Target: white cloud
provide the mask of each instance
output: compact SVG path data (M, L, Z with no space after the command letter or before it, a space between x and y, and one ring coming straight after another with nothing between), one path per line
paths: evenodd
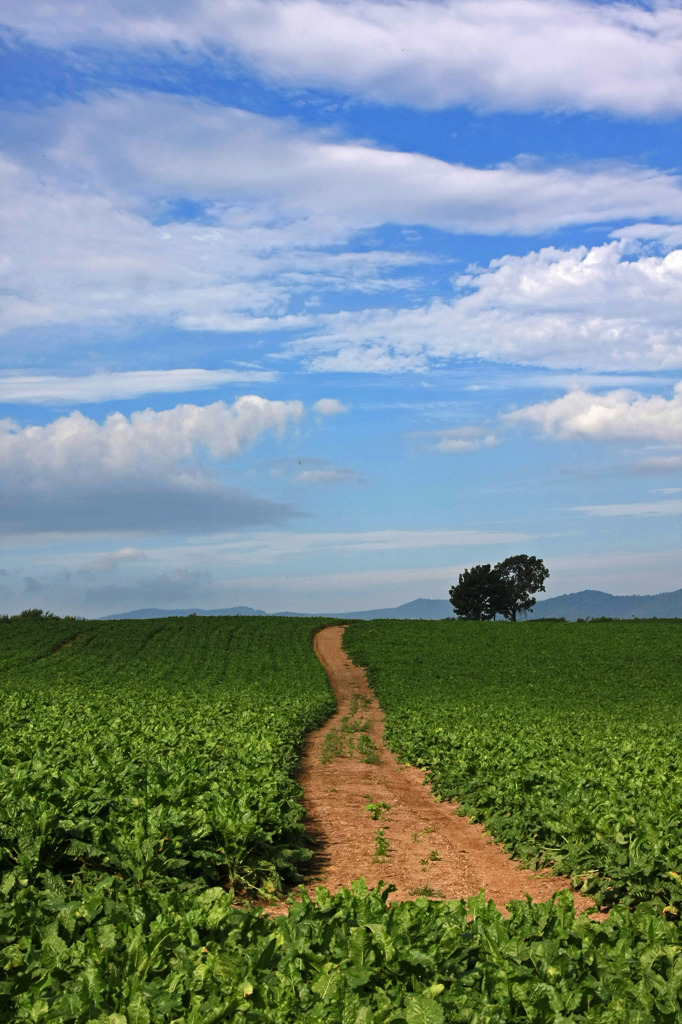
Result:
M406 435L408 439L416 442L418 447L425 448L446 453L461 453L474 451L495 446L499 443L499 438L485 426L475 425L466 425L447 429L413 431Z
M0 400L11 403L50 404L94 403L115 399L132 399L146 394L184 392L215 389L225 384L272 381L277 376L274 372L257 370L211 370L190 368L184 369L115 372L101 372L79 376L52 376L24 375L18 372L0 376Z
M6 202L0 213L0 282L4 296L0 330L48 324L126 321L135 317L170 323L187 330L260 332L273 329L334 330L305 300L348 290L370 294L415 288L415 280L403 272L426 261L423 253L326 251L331 244L351 247L358 233L388 223L429 225L443 231L529 234L563 226L655 217L682 218L682 191L678 177L660 171L617 165L546 169L510 164L481 169L301 129L293 123L177 96L121 93L22 116L11 129L13 157L0 162L0 182ZM515 275L538 279L554 265L554 292L545 281L545 309L560 282L573 296L599 290L598 271L618 262L625 243L612 243L613 249L543 253L504 259L474 272L461 284L475 293L454 304L466 323L476 316L475 332L486 352L485 335L508 336L511 349L524 343L550 352L554 337L563 345L579 325L560 308L540 318L530 292L519 292L535 318L530 326L515 293ZM445 346L439 335L461 333L451 304L440 301L419 310L340 315L339 329L365 333L359 350L343 342L340 367L385 369L414 367L416 340L401 341L405 329L425 332L422 353ZM607 349L615 326L597 315L587 321L585 349L594 355L593 334L601 327ZM202 220L185 220L168 197L191 200L205 212ZM673 252L651 285L662 292L676 272ZM582 267L582 278L570 284L569 263ZM638 324L617 326L626 343ZM383 323L397 344L388 347L380 337ZM641 260L640 278L648 268Z
M499 441L495 434L482 428L474 426L465 426L456 428L432 432L421 436L431 438L430 447L438 451L446 453L461 453L495 446Z
M113 413L101 424L76 411L43 426L20 427L10 420L0 421L0 472L3 478L4 500L0 513L6 532L71 532L187 529L203 530L235 525L276 522L293 514L293 510L223 486L204 466L203 452L219 463L238 454L269 431L280 435L303 417L302 403L270 401L256 396L243 396L230 406L220 401L207 406L181 405L158 413L150 409L130 414Z
M682 500L674 499L667 500L605 504L599 505L577 506L574 511L580 511L592 516L603 517L637 516L675 516L682 515Z
M669 444L682 444L682 382L676 385L673 397L669 399L659 395L647 397L627 389L619 389L600 396L582 391L574 391L558 399L529 406L507 414L502 418L508 425L533 424L545 436L558 440L582 439L607 442L614 441L654 441Z
M150 317L182 324L184 319L203 315L207 309L229 321L234 329L258 329L268 324L270 315L284 312L278 283L261 279L264 270L247 242L237 240L236 232L187 222L156 226L132 208L132 200L104 194L96 187L91 191L45 182L31 172L6 162L0 166L5 202L0 211L0 237L3 255L0 273L5 300L0 318L0 330L24 326L100 321L119 322L131 316ZM237 260L241 260L241 274L232 272Z
M592 3L561 0L347 0L190 0L182 3L118 0L64 0L58 5L22 5L3 0L0 17L9 26L45 46L85 45L157 48L215 54L222 47L228 60L235 55L267 78L288 86L328 87L383 103L400 103L430 109L465 103L484 109L601 110L623 115L667 115L682 110L681 12L677 3L656 0L650 5L630 3Z
M174 324L183 329L251 332L305 326L314 321L307 313L288 315L292 296L350 289L368 293L412 286L402 275L403 268L423 262L423 256L379 251L320 252L320 247L347 240L348 232L324 223L310 223L306 212L275 208L270 201L216 205L206 223L177 219L159 223L156 202L148 210L133 190L119 192L106 186L97 174L86 186L49 171L44 174L0 157L0 183L4 201L0 209L0 283L4 298L0 319L0 332L33 325L101 322L117 324L136 317Z
M67 103L44 114L24 118L15 132L52 139L35 159L37 168L50 169L69 182L88 182L124 193L130 190L146 197L179 196L204 201L250 204L285 203L289 216L314 219L307 230L346 237L350 231L383 223L427 224L446 231L532 234L552 227L637 218L682 216L682 191L675 176L647 168L612 164L573 169L533 167L526 162L483 169L445 161L419 153L384 149L365 141L339 139L326 132L303 129L295 123L175 95L118 93L107 97L94 97L87 103Z
M348 407L337 399L331 398L324 398L315 402L313 406L314 411L321 415L330 416L341 414L348 411Z
M682 224L644 223L638 223L615 229L610 233L610 237L625 240L637 240L660 243L660 245L671 249L682 247Z
M137 563L147 560L147 556L144 550L132 547L125 547L118 550L101 555L86 562L81 566L81 571L86 573L101 572L107 572L117 568L121 565L129 563Z
M334 466L321 466L323 467L301 469L294 477L299 482L312 484L343 483L360 479L359 474L352 470L347 468Z
M596 371L676 368L682 366L682 248L661 256L644 255L629 243L612 242L592 249L583 246L569 250L547 248L521 256L506 256L491 262L487 268L474 268L457 280L462 295L449 302L437 298L427 306L410 309L383 309L331 315L320 319L322 330L291 345L291 352L307 356L312 369L381 372L425 369L429 362L461 357L562 369L573 368Z
M220 401L207 406L183 405L159 412L150 409L134 412L128 417L120 413L110 414L101 425L77 411L43 426L19 427L10 420L0 421L0 468L6 485L29 481L37 490L65 479L82 482L92 486L100 475L108 480L133 476L166 477L169 472L179 473L189 485L194 473L184 466L204 446L215 460L233 457L267 431L281 432L303 417L302 403L272 401L252 395L240 397L231 407Z
M501 369L497 373L490 366L485 366L479 380L467 386L468 391L504 391L524 389L534 389L567 391L591 389L653 387L668 386L669 380L665 374L654 375L643 372L637 373L597 373L542 371L510 374Z
M287 479L296 483L315 484L360 482L365 479L353 469L334 465L322 459L301 457L279 460L269 463L267 468L271 477Z
M503 531L467 530L389 530L353 532L298 533L266 530L250 537L245 534L216 537L209 546L202 542L192 542L190 558L193 564L199 564L203 558L207 565L241 566L256 565L309 554L341 554L344 558L358 555L364 558L375 553L416 551L424 549L517 544L530 540L527 533ZM174 553L164 553L164 557L176 557Z

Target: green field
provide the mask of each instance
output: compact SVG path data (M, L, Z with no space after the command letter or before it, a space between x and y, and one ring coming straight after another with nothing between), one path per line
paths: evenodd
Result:
M95 623L48 619L0 621L0 1024L24 1021L114 1024L483 1024L581 1022L649 1024L681 1022L682 947L667 864L678 832L679 687L670 677L679 662L680 624L523 625L387 622L352 625L346 636L354 657L366 663L388 716L390 743L417 763L429 766L439 792L458 795L499 831L508 822L507 844L528 857L556 855L546 842L571 791L560 778L592 780L574 818L584 824L583 845L594 858L602 822L615 821L603 850L641 850L652 860L646 890L619 881L625 901L601 924L573 915L570 895L548 904L515 903L507 920L481 896L469 901L386 904L387 893L363 887L296 903L289 916L270 920L246 901L294 883L308 856L296 769L305 732L321 724L334 708L331 692L311 646L322 620L246 618L185 618ZM609 894L605 864L613 874L613 858L586 878L596 893ZM630 801L636 783L651 797L649 812L635 814Z
M57 620L1 622L0 783L4 797L0 818L0 864L29 882L45 871L65 878L84 867L123 875L137 881L153 878L183 881L195 879L244 891L272 893L297 877L296 866L306 855L300 787L292 780L306 731L322 724L335 707L325 674L311 650L316 621L193 618L92 623Z
M568 623L397 622L378 621L350 626L343 643L355 663L368 666L369 679L387 716L386 742L405 761L426 768L437 796L458 800L464 812L484 823L509 852L532 866L550 866L573 877L574 883L604 906L659 898L677 914L682 907L682 624L679 620Z

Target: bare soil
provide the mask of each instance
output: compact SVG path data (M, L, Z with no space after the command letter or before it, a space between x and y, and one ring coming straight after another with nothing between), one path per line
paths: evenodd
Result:
M502 910L509 901L523 899L527 893L535 900L548 900L557 890L570 888L569 878L525 870L484 833L484 827L456 814L457 804L435 800L422 770L400 764L383 743L384 715L366 680L364 670L354 665L342 649L343 625L325 628L315 636L315 650L328 675L338 703L337 713L320 729L308 735L299 778L303 788L308 830L317 843L317 851L307 871L306 887L311 894L320 883L333 893L362 875L371 887L384 880L397 887L390 900L401 901L424 895L449 899L473 896L482 889ZM358 737L371 737L379 763L368 763L357 748ZM591 909L592 901L574 892L576 910ZM344 756L330 757L330 742L345 745ZM382 857L378 852L377 838L389 843L389 851ZM374 821L366 805L388 805L375 811L380 816ZM363 731L348 732L361 724ZM356 749L347 750L349 738Z

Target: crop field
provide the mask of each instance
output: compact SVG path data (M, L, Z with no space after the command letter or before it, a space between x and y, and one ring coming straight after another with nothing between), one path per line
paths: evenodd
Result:
M508 852L533 866L553 866L604 907L658 898L671 916L679 915L682 902L682 622L677 620L569 623L402 622L378 621L354 624L345 632L344 647L355 662L367 666L369 681L387 715L386 741L407 762L427 769L436 795L458 801L463 812L486 826Z
M306 731L327 719L335 705L325 675L311 650L314 622L259 620L253 624L239 618L212 620L198 618L97 623L20 620L2 624L0 744L3 801L0 822L2 868L29 882L45 871L64 878L88 866L142 882L153 877L186 880L196 878L244 891L272 893L297 876L296 865L306 857L300 790L292 778Z
M325 722L335 706L326 677L313 652L312 639L324 620L216 617L104 622L14 620L0 623L0 1024L29 1021L83 1024L491 1024L578 1022L676 1024L681 1020L682 950L671 864L679 847L680 801L674 778L679 758L679 689L669 667L679 663L680 625L655 623L558 627L497 625L375 622L352 625L346 634L353 657L365 663L388 716L390 742L410 760L429 767L439 792L457 796L496 829L516 852L535 859L577 856L575 872L605 902L621 900L603 923L574 915L569 893L547 904L515 903L507 919L484 898L387 904L391 887L368 890L361 880L333 897L320 888L312 900L301 891L288 916L267 917L257 902L296 883L310 853L296 773L305 733ZM646 888L638 875L615 871L619 852L639 871L649 857ZM632 794L639 784L651 805L634 809ZM552 838L560 825L565 832L566 851ZM561 790L562 765L572 781ZM603 848L612 858L595 864Z

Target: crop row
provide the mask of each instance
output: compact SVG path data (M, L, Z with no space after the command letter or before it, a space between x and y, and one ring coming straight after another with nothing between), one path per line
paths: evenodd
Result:
M80 882L37 892L24 891L0 905L0 931L6 939L0 975L0 1024L55 1021L67 1024L296 1024L555 1024L559 1021L579 1024L679 1024L682 989L682 949L677 925L640 907L633 913L618 907L605 923L574 917L570 895L564 893L555 904L514 903L508 920L481 895L469 901L433 902L424 899L388 906L386 890L367 890L361 881L333 897L320 889L314 902L304 895L287 916L271 919L254 909L236 910L224 890L214 887L192 895L178 888L161 892L146 884L134 889L110 875L86 889Z
M268 918L257 908L234 904L235 892L271 892L293 878L306 855L299 788L293 779L303 735L329 715L333 700L310 643L320 620L177 619L135 623L13 622L0 625L0 782L3 798L0 814L0 1024L28 1021L61 1024L418 1024L555 1024L557 1020L604 1024L678 1024L682 986L680 926L653 903L615 908L604 923L575 917L569 894L550 904L516 903L507 920L481 895L469 901L387 904L388 889L368 891L361 881L332 897L321 889L313 902L303 892L288 917ZM408 690L415 691L431 658L420 662Z
M297 866L310 855L305 841L300 787L293 777L306 731L324 722L335 706L326 678L311 649L315 621L192 618L102 623L54 621L15 621L1 624L0 693L0 863L4 887L45 885L56 876L69 878L84 870L119 876L133 883L222 885L239 891L273 893L297 877Z
M436 795L459 802L461 812L480 822L513 854L532 866L547 866L572 876L574 883L603 906L657 899L675 916L682 906L682 677L682 625L681 621L577 623L374 622L354 624L346 631L344 645L353 660L368 667L369 679L387 716L386 741L402 759L426 769Z

